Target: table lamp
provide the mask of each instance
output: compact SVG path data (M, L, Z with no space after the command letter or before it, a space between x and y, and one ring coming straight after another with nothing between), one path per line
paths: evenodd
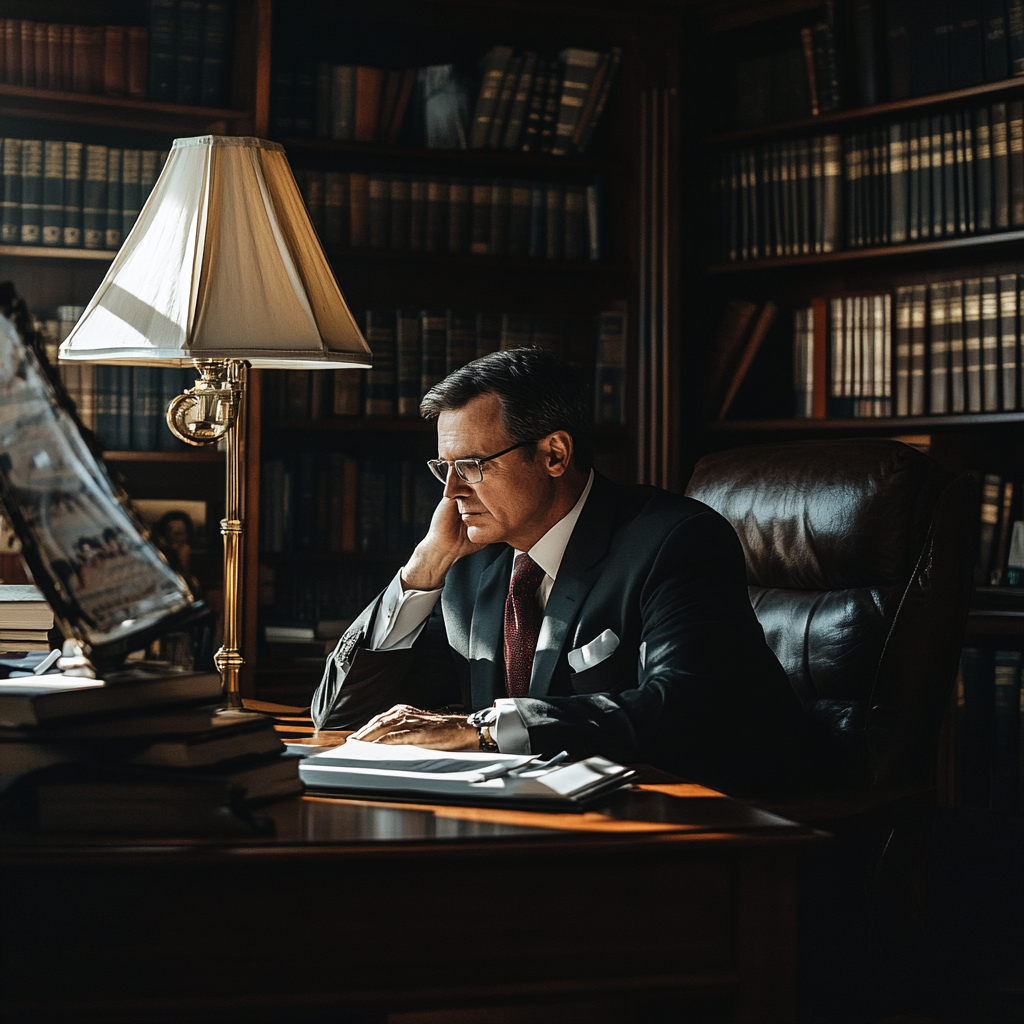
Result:
M200 376L193 387L171 401L165 419L173 434L190 445L203 446L227 438L225 519L220 523L224 541L224 643L215 656L228 710L240 710L242 541L244 528L244 401L248 368L287 369L368 368L371 353L342 295L311 223L281 145L255 138L206 136L175 140L153 192L76 327L60 347L60 360L175 367L194 364Z

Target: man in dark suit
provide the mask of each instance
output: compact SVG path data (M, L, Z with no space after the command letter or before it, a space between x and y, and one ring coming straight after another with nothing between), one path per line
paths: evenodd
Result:
M729 523L704 504L648 486L618 486L591 470L590 410L585 391L564 363L540 349L515 349L491 354L453 373L424 397L420 412L437 422L439 458L430 465L445 487L428 532L386 592L361 614L330 657L312 706L318 728L354 728L359 739L451 749L485 749L551 755L564 749L573 759L598 754L620 761L649 763L682 776L741 794L793 787L808 768L801 709L782 668L769 648L749 602L742 549ZM457 703L474 714L427 710Z

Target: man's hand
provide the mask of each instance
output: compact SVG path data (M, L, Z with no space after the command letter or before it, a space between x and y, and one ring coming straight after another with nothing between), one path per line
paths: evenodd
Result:
M406 705L397 705L388 711L375 717L353 734L351 738L371 742L386 744L408 744L442 750L479 750L479 739L477 729L467 723L466 716L425 711Z
M469 541L465 525L459 512L457 499L442 497L432 516L430 527L401 572L401 579L404 589L425 590L435 589L441 586L450 567L460 558L483 548L485 544L475 544Z

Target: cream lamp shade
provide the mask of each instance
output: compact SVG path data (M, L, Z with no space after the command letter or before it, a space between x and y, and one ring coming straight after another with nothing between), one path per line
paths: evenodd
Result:
M255 138L203 136L175 140L153 191L81 319L61 347L60 360L176 366L192 364L192 360L244 360L259 369L370 367L371 353L344 300L309 218L281 145Z

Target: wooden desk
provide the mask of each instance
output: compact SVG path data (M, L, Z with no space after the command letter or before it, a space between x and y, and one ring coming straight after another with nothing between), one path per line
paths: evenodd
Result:
M276 837L226 841L121 839L6 834L2 856L2 957L0 988L5 1020L24 1022L298 1022L383 1020L389 1011L598 998L666 999L705 1020L782 1021L793 1019L796 963L795 876L797 856L821 834L755 810L698 786L648 786L620 793L597 813L560 815L358 801L306 795L267 808L277 821ZM498 904L507 908L501 928L491 927Z

